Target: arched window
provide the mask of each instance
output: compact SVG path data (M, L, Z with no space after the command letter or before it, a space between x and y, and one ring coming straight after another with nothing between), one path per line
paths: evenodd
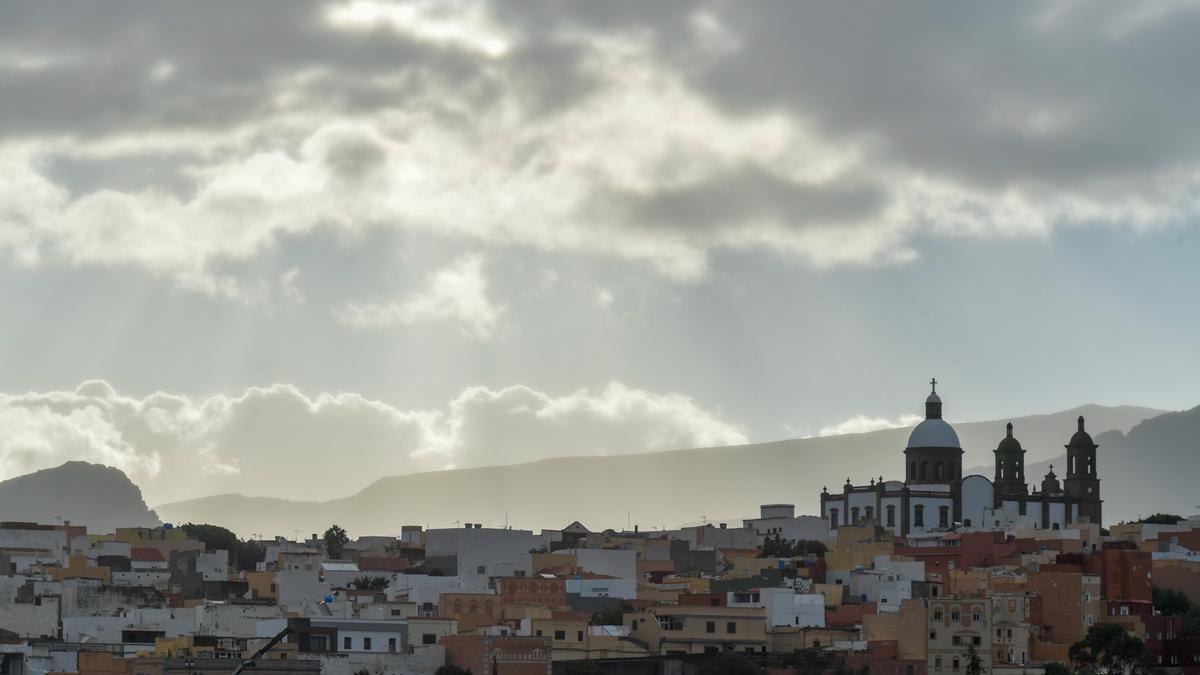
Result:
M943 463L939 461L935 465L935 477L938 481L944 479L944 470Z
M864 512L864 519L866 522L870 522L874 520L874 508L871 506L866 506Z
M835 508L831 508L829 512L830 521L831 525L831 529L837 529L839 522L839 509Z
M915 479L917 476L917 464L915 461L911 461L909 466L909 470L908 479Z
M920 465L920 473L919 478L922 480L926 480L928 477L928 461L922 461Z
M949 506L939 506L939 527L944 528L949 528Z
M859 522L859 507L851 507L851 523L857 525Z
M923 505L917 505L913 506L913 521L914 527L924 527L924 520L923 515L924 509Z
M888 527L895 527L895 505L887 505L886 510L886 523Z

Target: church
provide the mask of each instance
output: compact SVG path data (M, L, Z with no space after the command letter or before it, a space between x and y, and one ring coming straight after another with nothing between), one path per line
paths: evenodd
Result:
M1100 491L1096 463L1097 446L1085 429L1083 416L1077 419L1078 428L1067 444L1067 474L1061 483L1051 467L1038 488L1029 489L1024 472L1024 449L1015 437L1011 422L995 450L995 471L993 479L977 474L962 476L962 447L954 428L942 418L942 402L933 379L925 405L925 418L911 432L904 453L904 481L873 479L866 485L853 485L848 479L840 492L829 492L827 488L820 493L821 512L833 530L842 525L874 523L901 536L963 528L983 529L1016 528L1060 529L1074 522L1102 523Z

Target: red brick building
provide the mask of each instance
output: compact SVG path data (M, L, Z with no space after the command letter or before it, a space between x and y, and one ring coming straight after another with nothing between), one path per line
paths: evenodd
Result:
M442 636L440 643L445 646L446 663L466 669L475 674L516 675L549 675L552 671L551 640L544 637L501 637L477 635Z
M560 609L567 607L565 584L563 579L537 577L527 578L518 578L506 577L498 579L499 589L499 596L501 604L538 605L553 609Z

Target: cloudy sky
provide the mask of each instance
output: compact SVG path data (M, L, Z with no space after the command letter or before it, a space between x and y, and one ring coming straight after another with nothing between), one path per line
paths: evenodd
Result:
M1095 403L1188 408L1198 401L1200 307L1200 74L1194 57L1200 10L1195 2L907 3L416 1L57 4L34 0L0 5L0 430L0 478L78 458L118 465L141 483L151 503L222 491L319 497L347 495L379 475L582 454L735 443L895 425L919 410L929 376L939 377L951 419L989 419Z

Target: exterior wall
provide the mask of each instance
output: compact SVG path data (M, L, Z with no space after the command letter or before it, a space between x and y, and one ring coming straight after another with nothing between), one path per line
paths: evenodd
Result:
M909 532L916 534L940 529L939 524L939 508L945 506L948 510L948 519L952 523L954 508L953 500L948 493L946 497L916 496L909 498ZM919 507L923 507L923 525L918 525L917 512Z
M619 579L637 579L636 553L632 551L607 549L576 549L574 552L576 557L577 565L585 571L595 574L608 576Z
M279 605L283 607L294 607L307 602L320 602L331 592L328 584L321 581L315 571L292 570L276 572L277 597Z
M990 672L992 665L991 601L986 598L970 598L964 599L940 598L929 601L929 631L927 662L929 673L965 671L968 661L969 652L972 647L983 663L983 672Z
M764 609L752 608L664 606L655 608L653 615L662 629L659 654L698 654L728 651L760 653L766 651L767 645ZM627 622L634 615L626 615Z
M420 607L428 603L434 606L438 606L442 593L460 592L464 589L458 578L422 575L397 574L391 576L391 583L386 590L388 600L403 598L415 603Z
M198 557L197 564L197 570L201 575L203 581L223 581L229 578L229 552L224 550L208 552L201 552Z
M567 579L566 584L566 592L570 594L577 594L583 597L609 597L630 600L637 599L637 581L633 579Z
M863 617L863 636L868 642L895 641L897 645L897 660L915 660L925 664L927 659L928 613L925 602L919 598L902 601L898 613L869 615Z
M459 666L473 673L487 673L497 675L550 675L552 666L550 641L546 638L526 637L503 637L458 635L443 638L447 665Z
M993 506L994 500L994 494L992 481L983 476L977 475L971 475L963 478L962 493L962 518L961 522L964 527L971 527L978 528L983 527L986 520L985 510Z
M819 516L803 516L797 517L782 516L744 520L744 527L753 530L761 537L773 536L778 535L783 539L792 540L826 540L829 536L829 525L826 518Z
M0 604L0 628L16 633L19 637L26 638L57 637L59 630L60 599L53 596L38 598L36 602L21 603L15 602Z

